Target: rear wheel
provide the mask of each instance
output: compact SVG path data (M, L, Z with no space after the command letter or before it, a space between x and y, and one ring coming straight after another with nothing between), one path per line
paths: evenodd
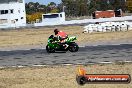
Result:
M69 51L72 52L77 52L79 48L79 46L75 43L73 43L69 45Z
M54 53L55 51L55 49L50 47L50 46L47 45L46 47L46 51L49 53Z

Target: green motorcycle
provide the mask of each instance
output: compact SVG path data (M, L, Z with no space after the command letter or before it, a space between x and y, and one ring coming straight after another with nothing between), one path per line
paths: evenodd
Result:
M48 39L48 43L46 47L46 51L49 53L54 53L56 51L68 51L69 50L71 52L77 52L79 48L78 44L73 41L77 40L77 39L75 36L69 37L67 39L66 38L64 43L61 43L57 41L56 40L54 36L55 35L51 35Z

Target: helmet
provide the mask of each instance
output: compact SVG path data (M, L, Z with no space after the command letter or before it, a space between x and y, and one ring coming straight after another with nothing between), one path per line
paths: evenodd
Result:
M55 35L58 34L59 30L57 29L54 30Z
M50 35L52 36L48 37L53 39L54 37L54 35Z

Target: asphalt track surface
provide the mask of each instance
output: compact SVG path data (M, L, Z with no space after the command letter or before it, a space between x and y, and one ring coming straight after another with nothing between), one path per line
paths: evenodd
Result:
M74 53L69 52L69 51L65 53L66 52L62 52L50 53L52 54L47 53L45 49L37 49L23 50L5 51L0 51L0 66L25 66L42 65L54 65L71 64L87 64L91 63L106 62L124 61L132 61L132 44L122 44L120 45L106 45L94 46L90 46L80 47L79 51Z

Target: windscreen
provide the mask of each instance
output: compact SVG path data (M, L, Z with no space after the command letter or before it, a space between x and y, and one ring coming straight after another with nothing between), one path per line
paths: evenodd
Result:
M59 14L53 14L49 15L44 15L44 18L55 18L59 17Z
M22 0L0 0L0 4L8 3L13 2L18 2L22 3L24 1Z

